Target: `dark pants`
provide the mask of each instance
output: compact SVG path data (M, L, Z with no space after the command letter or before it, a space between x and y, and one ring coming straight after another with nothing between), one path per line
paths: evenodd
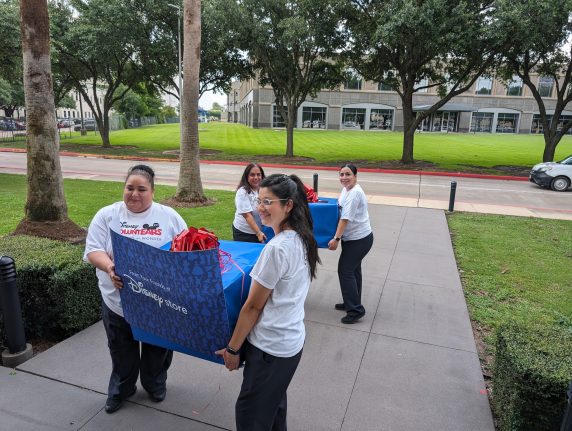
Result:
M287 400L286 391L301 359L302 351L290 358L276 357L266 353L245 341L244 348L245 366L243 374L243 381L240 393L235 408L237 431L286 431Z
M233 237L233 241L251 242L255 243L259 243L259 241L256 235L243 232L237 229L232 224Z
M166 385L167 371L172 361L173 351L145 343L141 343L133 338L131 327L124 318L116 314L103 303L102 308L102 317L108 340L108 345L112 361L112 371L109 382L108 393L108 398L124 399L132 392L140 372L141 384L147 392L152 393L164 389Z
M373 233L368 234L370 235L358 240L346 241L341 242L342 249L338 264L338 273L341 291L347 314L352 315L360 315L365 313L365 309L361 303L362 281L361 262L370 250L373 244Z

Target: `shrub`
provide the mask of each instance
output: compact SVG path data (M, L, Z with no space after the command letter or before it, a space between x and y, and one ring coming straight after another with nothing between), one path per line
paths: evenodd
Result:
M553 430L558 431L567 405L566 392L572 376L572 335L571 328L564 326L553 326L512 324L498 327L496 353L493 376L493 400L500 424L500 430Z
M101 302L94 268L82 261L83 247L49 239L27 236L0 236L0 254L12 257L15 261L18 287L26 338L41 338L56 341L68 337L94 323L100 318ZM3 325L0 320L0 335L3 340Z

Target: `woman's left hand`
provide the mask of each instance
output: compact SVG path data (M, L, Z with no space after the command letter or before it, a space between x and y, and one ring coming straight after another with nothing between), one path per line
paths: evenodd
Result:
M227 352L226 347L215 352L216 355L222 357L224 361L226 368L230 371L236 370L239 368L240 360L240 355L233 355Z
M336 250L338 246L338 241L334 239L331 239L328 243L328 249L331 250Z

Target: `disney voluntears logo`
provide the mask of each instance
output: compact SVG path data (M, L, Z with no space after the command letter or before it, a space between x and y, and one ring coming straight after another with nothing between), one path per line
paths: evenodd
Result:
M141 227L137 224L129 224L126 222L120 222L120 235L131 235L154 236L162 236L162 230L157 222L150 224L145 222Z

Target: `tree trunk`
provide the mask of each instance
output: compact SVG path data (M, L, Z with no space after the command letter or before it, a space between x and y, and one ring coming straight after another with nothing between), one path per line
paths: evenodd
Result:
M557 145L560 140L555 136L551 136L549 137L545 137L545 146L543 154L543 157L542 161L545 162L550 162L554 161L554 157L556 148Z
M415 126L414 128L415 116L413 110L413 102L412 93L408 92L405 92L402 100L403 104L403 115L404 135L402 157L401 161L406 164L410 164L414 162L414 142Z
M184 82L182 94L181 119L181 136L180 169L176 195L175 199L186 202L207 202L203 191L200 174L198 119L199 85L201 35L201 0L184 0L183 26L184 36Z
M109 119L109 114L103 114L102 119L100 125L96 120L97 127L99 130L100 135L102 142L102 146L105 148L111 148L109 133L110 124Z
M67 205L65 200L59 154L59 136L57 132L49 46L49 26L47 0L20 0L21 27L23 62L23 76L26 105L27 127L27 186L26 219L33 221L67 221Z
M294 129L296 121L296 110L294 104L288 104L288 110L287 133L287 141L286 152L285 157L294 157L293 144L293 139Z

